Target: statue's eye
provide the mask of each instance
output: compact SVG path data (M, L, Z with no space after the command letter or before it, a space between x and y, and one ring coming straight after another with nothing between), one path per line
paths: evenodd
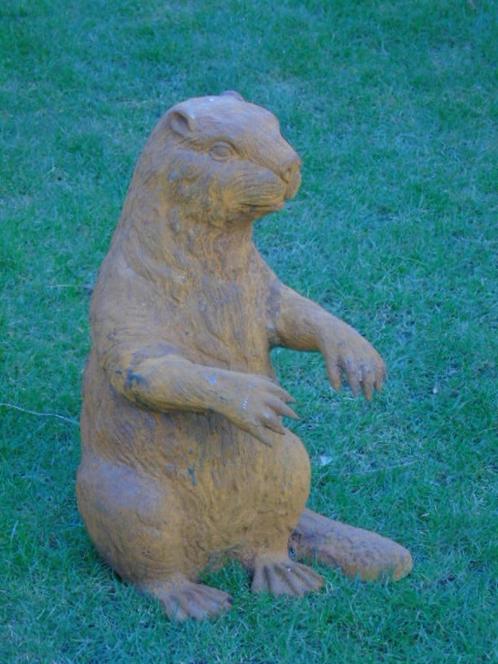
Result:
M218 142L211 147L209 153L212 158L222 161L234 156L235 152L232 146L226 143Z

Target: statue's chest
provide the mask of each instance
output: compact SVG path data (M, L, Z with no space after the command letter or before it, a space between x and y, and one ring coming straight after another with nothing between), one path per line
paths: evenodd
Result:
M188 306L192 328L190 332L191 338L199 352L214 360L233 369L256 371L263 371L268 363L268 338L266 320L266 296L259 284L205 279L200 290L190 295Z

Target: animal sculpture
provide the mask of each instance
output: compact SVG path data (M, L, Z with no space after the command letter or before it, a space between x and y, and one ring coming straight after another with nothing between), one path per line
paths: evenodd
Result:
M315 558L366 580L385 575L397 580L409 572L413 563L407 549L381 536L328 519L305 508L310 486L310 465L307 452L298 437L282 424L282 417L295 417L290 394L276 381L269 352L276 346L323 353L332 387L338 389L344 376L355 394L361 391L368 400L381 386L386 372L382 358L356 330L282 283L259 254L251 238L254 221L281 208L300 188L300 158L282 136L274 114L230 91L221 95L190 99L174 106L162 117L149 138L136 167L120 219L94 289L91 308L92 347L85 371L81 422L82 457L77 480L78 505L88 531L98 551L121 577L158 598L171 618L204 618L226 610L232 603L227 593L198 583L199 574L211 564L235 557L252 573L252 590L299 596L322 587L322 576L297 560Z

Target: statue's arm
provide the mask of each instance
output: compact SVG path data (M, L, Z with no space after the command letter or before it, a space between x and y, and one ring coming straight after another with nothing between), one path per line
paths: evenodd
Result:
M128 340L109 344L100 354L100 360L114 388L123 396L135 403L160 412L177 411L205 412L214 411L226 417L240 428L250 433L267 445L272 445L271 431L281 434L286 433L280 421L282 416L297 417L287 403L294 400L285 390L265 376L232 371L198 364L189 360L177 349L162 341Z
M271 285L269 313L272 345L279 345L299 350L320 351L324 356L330 381L335 389L339 389L341 385L341 372L344 372L354 394L358 394L362 389L366 398L371 399L374 389L380 389L386 373L384 362L372 345L350 326L321 307L275 279Z

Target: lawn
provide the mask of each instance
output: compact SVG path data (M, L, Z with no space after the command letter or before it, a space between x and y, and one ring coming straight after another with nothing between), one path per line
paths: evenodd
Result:
M0 299L0 440L1 662L231 664L426 662L498 662L496 365L498 161L498 4L479 0L295 0L271 1L3 0L0 10L1 143ZM175 101L226 89L237 89L248 99L271 109L281 119L282 131L303 157L303 186L285 210L258 223L257 246L281 279L357 327L384 355L390 374L384 392L371 403L353 399L347 388L336 395L328 385L320 356L277 349L272 356L283 385L296 397L301 420L291 425L308 447L313 467L311 508L397 539L413 552L413 574L397 584L364 585L325 568L326 590L299 601L251 595L245 573L234 563L208 579L234 596L232 613L208 623L171 624L156 602L122 583L97 557L77 512L74 490L79 454L80 383L89 343L88 297L116 224L135 160L154 123Z

